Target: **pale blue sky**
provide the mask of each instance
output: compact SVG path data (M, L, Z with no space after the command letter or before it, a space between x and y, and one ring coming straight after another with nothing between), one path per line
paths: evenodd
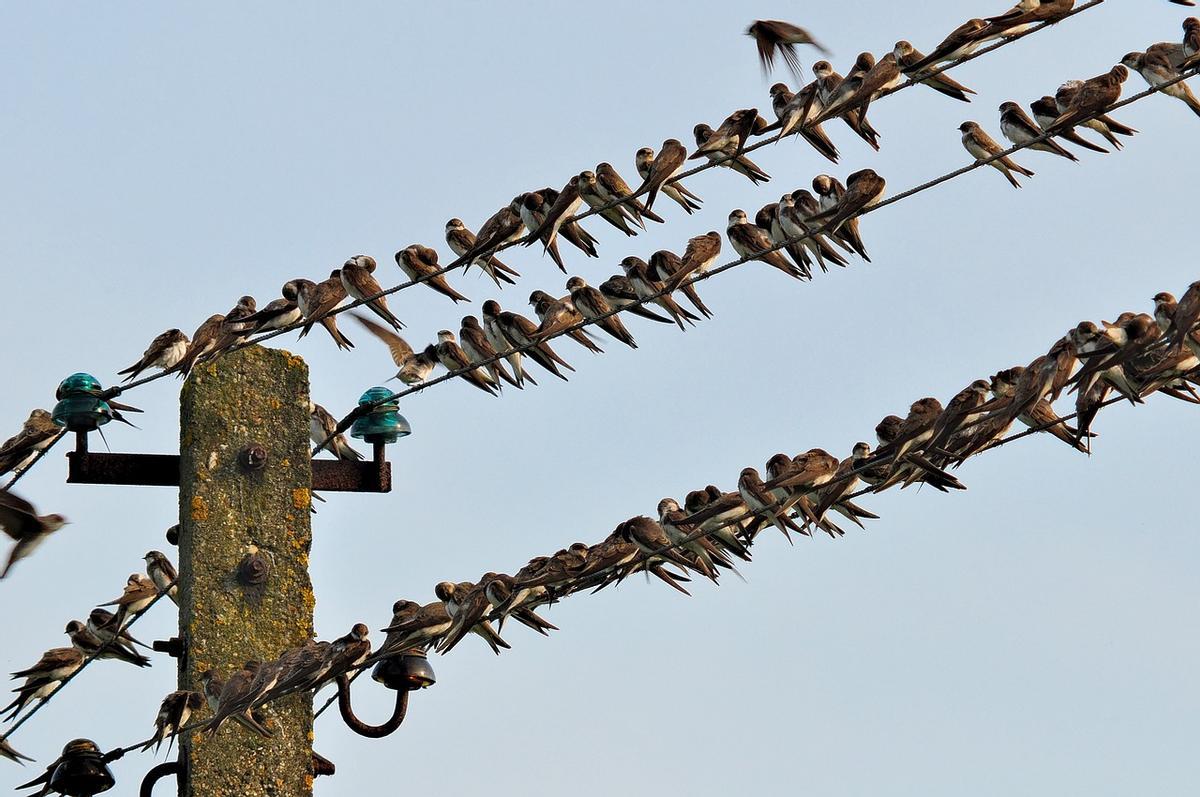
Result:
M1091 460L1050 439L1031 439L973 461L960 472L970 491L952 496L907 490L863 500L884 518L840 541L763 539L742 581L696 586L691 600L642 579L552 608L553 637L505 629L514 650L497 659L474 638L434 663L440 683L413 698L406 726L383 742L353 737L332 714L319 720L315 747L340 767L316 794L376 793L382 784L416 794L676 794L952 795L1190 793L1200 779L1196 538L1186 501L1194 470L1195 408L1158 396L1145 407L1106 410ZM968 15L1000 12L1004 3L843 1L835 3L372 4L6 5L0 26L1 258L6 276L0 438L11 434L67 373L88 369L107 384L168 326L190 330L249 291L264 304L287 278L320 277L359 251L375 255L385 284L402 281L391 254L414 241L445 249L441 227L453 215L474 227L509 198L609 160L634 184L633 152L752 104L768 110L767 80L742 29L755 17L790 19L813 30L843 73L861 48L881 54L902 37L927 50ZM431 601L433 584L508 569L575 541L598 542L619 522L712 481L730 489L742 467L819 445L843 456L885 416L928 394L946 400L971 380L1032 359L1079 319L1105 320L1200 278L1193 241L1198 119L1177 101L1155 96L1117 114L1142 132L1119 154L1080 153L1079 165L1036 152L1016 156L1038 174L1019 192L985 169L863 219L863 233L874 260L800 285L765 267L743 267L701 286L715 318L686 333L632 319L638 351L607 343L604 357L559 343L578 374L495 400L456 380L404 401L415 434L392 448L397 488L388 496L332 495L313 521L318 634L331 639L359 620L380 629L397 597ZM828 128L844 157L834 174L875 167L895 193L967 162L956 126L974 118L999 138L997 107L1109 69L1127 51L1177 36L1186 10L1162 0L1114 0L953 72L980 95L970 107L917 87L871 108L884 148L875 154L839 124ZM58 451L18 486L21 494L76 521L2 583L5 673L66 642L62 626L113 596L176 517L175 490L69 486ZM112 747L145 738L176 668L161 655L149 672L99 662L13 738L14 746L44 762L75 735ZM570 270L598 283L628 254L645 255L724 224L730 208L756 209L830 166L792 140L753 156L775 179L761 188L724 169L691 179L706 208L691 219L663 200L666 225L629 241L598 223L599 261L563 249ZM525 277L499 295L478 273L450 278L473 302L468 309L419 288L391 299L417 346L493 297L522 313L530 290L560 291L565 278L532 248L506 258ZM346 355L321 334L275 341L309 361L315 399L337 414L395 371L382 347L347 323L358 348ZM142 431L107 427L113 451L176 451L178 382L165 379L132 394ZM171 636L175 620L164 605L136 626L141 639ZM113 767L130 794L153 759L133 754ZM371 720L386 714L388 695L369 683L356 700ZM0 762L0 791L38 772Z

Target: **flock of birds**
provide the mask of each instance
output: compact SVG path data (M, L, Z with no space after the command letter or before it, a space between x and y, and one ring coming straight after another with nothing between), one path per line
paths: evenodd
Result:
M498 651L509 646L498 634L508 616L544 635L555 628L534 610L582 589L598 590L643 570L679 590L695 574L714 581L746 560L759 531L770 526L784 533L843 535L831 511L858 525L877 517L851 500L861 480L874 491L921 482L941 491L966 489L949 470L1000 440L1016 420L1088 452L1093 418L1113 392L1135 404L1157 391L1194 403L1200 366L1200 281L1177 302L1166 292L1155 297L1155 313L1124 314L1111 323L1078 325L1035 361L974 382L943 405L932 396L913 402L906 417L888 416L876 428L877 448L859 442L843 460L817 447L792 458L780 453L767 462L764 476L747 467L732 492L708 487L658 504L658 519L632 517L596 546L579 543L531 561L513 576L488 572L476 582L441 582L432 603L397 601L379 656L419 648L448 652L471 632ZM629 238L664 219L653 209L660 193L692 215L703 203L679 178L688 159L728 167L757 184L772 178L745 154L753 136L798 136L835 164L841 156L822 124L836 117L876 150L881 137L866 117L871 103L909 79L965 103L976 93L937 69L989 43L1071 14L1073 0L1023 0L1000 16L968 20L925 55L903 40L881 59L862 52L844 77L825 59L812 64L813 80L794 92L783 82L770 87L773 123L751 108L734 111L717 128L696 124L694 151L674 139L636 151L634 165L642 183L634 190L608 162L572 176L564 186L520 193L473 232L457 217L446 223L444 240L457 259L442 267L437 250L415 243L395 253L394 262L410 281L422 282L455 303L471 301L447 282L446 271L477 266L500 290L521 275L496 256L503 247L539 245L566 276L559 239L596 259L599 240L580 224L582 205ZM621 271L594 287L577 274L565 280L566 296L534 291L528 299L538 322L502 307L495 299L418 351L398 333L406 327L390 308L372 256L356 254L320 282L298 277L283 284L280 297L263 306L243 295L228 313L209 316L190 337L178 328L164 331L122 375L130 382L153 368L185 376L197 365L246 343L253 335L298 327L302 338L319 323L341 350L355 346L336 323L347 299L369 312L351 315L388 348L403 384L422 385L439 365L488 394L537 383L524 358L562 380L573 368L547 341L564 334L593 353L604 351L583 326L595 324L616 342L638 347L620 312L682 329L712 315L694 284L720 257L724 236L711 230L688 240L681 255L666 249L620 260ZM741 258L759 260L798 280L867 255L857 216L882 201L887 182L870 168L840 180L826 173L760 209L752 219L740 208L730 212L724 238ZM1132 69L1157 88L1200 66L1200 19L1184 20L1182 42L1161 42L1125 56L1112 70L1087 80L1068 82L1029 105L1032 116L1011 100L1000 105L1000 131L1008 141L1075 161L1058 139L1098 153L1110 150L1081 136L1076 127L1094 131L1116 150L1136 131L1106 115ZM156 722L156 745L176 732L203 703L213 710L212 732L230 718L257 733L270 733L256 708L284 694L318 688L369 660L367 628L359 623L341 640L308 643L268 662L250 662L226 679L207 673L203 693L180 691L167 695ZM132 574L121 598L66 626L72 647L55 648L13 677L26 679L5 711L11 719L34 700L43 699L93 655L148 666L124 625L162 591L174 598L174 568L160 552L147 553L147 574ZM0 577L67 522L60 514L43 515L12 491L0 490L0 527L16 541ZM63 432L44 409L35 409L18 433L0 446L0 474L22 471ZM798 44L822 48L806 31L788 23L761 19L749 27L766 70L778 54L799 78ZM315 402L311 408L311 439L343 459L362 458L339 433L335 417ZM978 123L962 123L962 144L978 161L996 157L1003 150ZM1076 427L1063 422L1051 406L1068 389L1076 393ZM1002 156L990 162L1015 186L1033 172ZM1200 104L1185 82L1162 89L1200 115ZM0 737L0 756L24 759ZM135 407L112 403L116 420Z

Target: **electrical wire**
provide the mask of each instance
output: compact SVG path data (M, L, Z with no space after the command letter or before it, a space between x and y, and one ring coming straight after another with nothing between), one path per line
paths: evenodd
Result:
M13 475L3 489L9 490L49 452L66 434L67 430L64 428L49 442L47 446L40 450L30 462Z
M81 666L62 679L54 690L43 698L29 711L18 719L3 733L2 738L8 738L57 695L80 673L93 661L99 657L118 641L118 635L114 635L113 639L107 641L82 661ZM121 631L128 629L142 616L147 612L173 588L179 579L177 578L170 582L165 590L160 590L142 610L131 615L129 620L121 627Z
M998 41L960 58L923 72L919 80L909 79L881 93L880 97L889 96L960 65L973 60L1098 5L1105 0L1091 0L1076 7L1055 22L1046 22ZM460 258L427 275L392 286L364 299L352 301L333 309L323 317L335 316L339 314L422 283L453 270L466 267L473 261L530 241L529 234L520 238L482 250L471 257L470 261ZM721 165L748 152L752 152L781 140L782 136L777 134L748 145L739 153L716 157L677 175L669 182L674 183ZM627 197L612 201L564 219L564 224L584 219L625 203L649 192L648 186L634 191ZM110 398L176 372L168 370L147 376L124 385L111 387L104 395ZM310 320L303 320L292 325L259 335L227 350L232 351L291 332L307 324Z
M506 352L474 362L468 367L453 370L415 386L398 391L370 403L360 405L339 421L334 432L312 451L315 455L335 436L346 431L354 421L381 405L392 403L407 396L503 359L514 353L523 353L545 342L597 323L630 307L644 305L677 289L664 288L656 293L591 319L587 319L542 337L532 344L513 348ZM859 213L856 217L869 214L899 202L1054 137L1059 131L1043 133L1037 137L951 171L885 199ZM747 256L743 256L700 274L696 274L681 286L694 284L734 268L756 260L764 255L829 232L831 224L825 224L816 230L790 238ZM1155 94L1196 74L1200 69L1199 65L1170 80L1124 99L1101 110L1081 118L1077 125Z

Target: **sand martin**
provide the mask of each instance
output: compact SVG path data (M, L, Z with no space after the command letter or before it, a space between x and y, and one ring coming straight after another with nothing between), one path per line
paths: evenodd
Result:
M719 150L708 150L703 153L710 161L731 169L746 177L756 184L770 180L770 176L746 156L736 154L737 149L735 143L731 142ZM709 125L701 123L694 126L694 136L698 147L704 146L715 133Z
M966 121L957 128L962 132L961 140L963 145L971 155L975 157L977 163L981 162L1000 154L1003 150L995 140L974 121ZM989 165L1001 172L1016 189L1022 186L1014 176L1013 172L1032 177L1035 173L1019 165L1008 156L1004 156L990 161Z
M1000 115L1000 129L1005 138L1016 145L1025 145L1043 135L1043 131L1016 102L1006 101L999 106ZM1078 158L1050 138L1028 146L1032 149L1052 153L1076 162Z
M110 659L123 661L138 667L151 667L150 659L138 653L131 648L116 641L105 641L91 631L86 624L78 620L70 620L65 628L65 632L69 637L73 646L79 650L86 656L101 659Z
M178 690L165 695L155 719L155 734L143 745L142 750L148 750L153 744L155 753L157 753L163 740L168 740L167 754L169 755L175 734L187 723L193 712L197 711L204 703L204 696L199 692L184 690Z
M544 339L560 334L584 321L583 317L571 302L570 296L556 298L540 290L534 290L529 297L529 302L540 322L537 332L537 339ZM568 336L593 353L603 353L603 349L596 344L585 329L579 328L565 332Z
M584 279L574 275L566 283L573 305L585 319L596 323L613 338L633 348L638 348L634 338L620 320L617 314L612 313L613 309L600 291L588 285Z
M436 346L436 351L439 362L451 372L462 371L458 375L465 381L483 391L493 395L497 395L498 387L489 374L478 368L473 368L471 360L457 343L454 333L448 330L440 330L438 334L438 342Z
M656 157L647 147L638 151L638 171L645 179L636 192L640 194L643 190L648 191L645 206L652 209L658 190L665 190L665 184L681 171L687 156L686 148L676 138L665 139ZM683 202L685 198L695 200L694 196L676 182L671 186L679 195L677 202L686 207L699 207L694 202Z
M664 194L679 204L690 215L701 208L701 201L699 197L684 187L677 181L672 183L659 183ZM649 147L642 147L635 153L635 167L641 177L646 181L652 177L652 168L656 160L654 150ZM642 191L639 186L638 192Z
M121 375L127 375L124 381L133 381L147 368L158 368L162 370L170 370L182 360L187 351L190 341L187 335L178 329L172 328L155 337L145 351L140 360L117 373Z
M370 319L351 311L350 315L387 346L394 363L400 369L392 379L398 379L408 385L422 384L428 377L439 362L431 346L419 353L415 353L411 346L399 335Z
M1055 98L1050 96L1044 96L1030 104L1030 108L1037 123L1043 131L1049 128L1059 116L1060 112ZM1089 150L1107 154L1108 150L1083 138L1073 128L1056 133L1056 136Z
M455 290L449 285L438 264L438 256L436 251L420 244L413 244L395 253L394 258L397 264L410 280L423 282L436 291L452 299L455 303L470 300Z
M138 573L132 573L128 578L121 597L108 602L100 604L100 606L117 606L117 627L122 628L127 625L131 617L147 608L159 593L158 587L148 576Z
M485 366L498 387L501 379L516 387L523 389L523 383L509 374L502 361L495 359L499 353L494 347L484 329L476 317L469 315L462 318L459 336L459 342L463 350L474 364L492 360Z
M445 237L448 245L458 258L468 254L476 245L476 236L464 224L461 219L453 218L445 224ZM478 265L495 283L498 288L503 288L502 283L515 284L513 277L520 277L519 273L507 266L492 255L480 255L464 266L464 272L469 265Z
M310 400L309 404L310 414L310 438L312 442L333 454L336 459L347 461L358 461L364 459L363 455L351 447L344 433L337 433L337 427L338 421L322 406Z
M930 76L926 76L926 71L916 68L916 64L925 59L925 55L913 47L911 43L905 40L899 40L894 46L893 53L901 70L908 78L927 86L945 95L964 102L970 102L969 94L976 94L976 92L950 78L947 73L943 72Z
M25 678L25 684L13 690L18 693L16 698L8 705L0 709L0 713L9 712L5 720L13 720L24 707L33 701L45 699L56 690L61 681L73 674L82 666L84 655L80 650L74 647L50 649L31 667L12 673L13 679Z
M683 278L678 277L679 273L687 270L690 266L685 264L685 260L669 250L658 250L651 255L648 261L648 273L651 278L662 282L673 289L677 283L678 288L688 299L691 304L706 318L712 317L712 313L701 300L694 284L684 281L688 275L706 269L712 261L705 262L704 244L697 244L701 249L692 249L691 259L700 261L700 265L691 269ZM719 233L713 232L697 238L708 239L709 235L716 236L717 246L721 245Z
M336 317L328 314L346 299L346 293L341 281L340 269L334 269L329 278L318 284L306 279L297 279L292 281L298 307L306 321L299 336L304 337L311 329L313 325L319 321L340 349L353 349L353 343L337 329Z
M387 305L387 297L378 295L384 290L373 274L377 267L375 259L368 255L359 254L352 257L345 262L341 269L341 279L346 293L352 298L358 301L365 301L365 307L374 313L397 330L405 328L403 324L390 310Z
M1122 64L1130 69L1138 72L1151 87L1160 88L1163 93L1182 101L1196 114L1200 117L1200 102L1184 80L1170 85L1164 85L1180 76L1180 72L1172 65L1167 57L1160 52L1130 52L1123 57Z
M631 210L623 204L610 205L610 201L600 189L597 175L592 170L585 170L579 174L579 189L581 198L605 220L629 237L635 236L638 232L629 225L631 221L636 224L641 224Z
M0 475L21 470L28 466L37 455L66 431L54 423L50 412L40 408L33 410L19 432L0 445Z
M882 200L886 187L886 181L872 169L863 169L850 174L847 178L845 190L833 209L824 211L812 220L819 222L831 232L838 232L847 220L878 204Z
M736 208L729 214L726 234L730 243L741 257L759 260L780 270L788 275L799 279L803 277L803 273L790 263L782 251L776 250L767 232L749 221L744 211Z
M9 491L0 489L0 528L16 542L0 575L0 579L6 577L16 562L29 556L46 538L69 522L60 514L39 515L32 504Z
M1084 119L1101 114L1120 98L1122 86L1128 75L1128 68L1119 64L1106 73L1082 82L1067 102L1067 107L1053 124L1051 129L1055 131L1084 123Z
M514 312L502 310L496 300L487 300L482 307L482 320L489 339L499 353L503 348L497 344L503 341L507 359L515 374L523 374L521 355L526 354L541 366L563 380L568 379L558 369L559 364L570 370L575 370L553 351L545 341L536 342L537 326L531 320Z
M638 303L640 299L628 277L621 275L613 275L599 286L599 289L611 306L615 307L648 320L669 324L675 323L670 319L662 316Z
M776 20L756 20L746 29L746 34L755 40L758 54L764 73L768 73L773 66L777 50L792 73L798 76L802 69L797 52L797 45L807 44L812 46L822 53L828 55L828 50L820 44L804 29L787 22Z
M911 65L910 69L919 70L933 65L956 60L969 54L981 45L983 32L988 27L988 23L978 18L971 18L954 30L926 56Z
M0 756L16 762L23 765L23 761L34 761L34 759L24 755L15 750L8 741L6 737L0 737Z
M668 313L681 330L685 330L684 321L693 324L700 319L682 307L672 298L665 285L650 276L648 264L636 256L629 256L620 261L630 284L641 301L647 302L652 301Z

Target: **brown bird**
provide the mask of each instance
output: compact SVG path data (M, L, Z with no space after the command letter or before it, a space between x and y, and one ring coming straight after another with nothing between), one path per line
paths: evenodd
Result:
M0 488L0 528L16 542L0 575L0 579L5 578L16 562L29 556L50 535L61 528L69 522L60 514L39 515L33 505L11 492Z
M1067 108L1052 125L1051 131L1068 128L1082 123L1085 119L1102 113L1120 98L1122 85L1128 76L1128 69L1123 65L1117 65L1105 74L1084 81L1070 100Z
M686 148L676 139L671 138L664 141L657 156L650 163L643 184L638 188L638 193L648 189L646 204L646 208L652 208L659 190L663 188L664 184L678 173L687 157Z
M1002 173L1015 188L1021 188L1020 184L1013 175L1013 171L1031 178L1035 173L1019 165L1008 156L997 157L1003 150L977 122L967 121L957 128L962 131L961 142L968 152L976 158L976 162L985 162Z
M439 273L438 256L436 251L420 244L413 244L395 253L394 259L403 272L414 282L423 282L436 291L452 299L455 303L470 300L452 288L448 283L444 275Z
M342 282L340 269L333 269L329 278L319 283L304 279L293 280L283 287L295 291L297 305L306 320L299 337L306 336L315 323L319 322L335 342L339 349L350 350L354 344L338 329L336 317L328 314L346 299L346 291Z
M746 34L755 39L760 60L764 73L768 73L773 66L777 49L790 70L798 77L802 69L797 52L797 45L804 44L811 45L824 54L829 55L828 50L820 44L804 29L787 22L776 20L756 20L746 29Z

